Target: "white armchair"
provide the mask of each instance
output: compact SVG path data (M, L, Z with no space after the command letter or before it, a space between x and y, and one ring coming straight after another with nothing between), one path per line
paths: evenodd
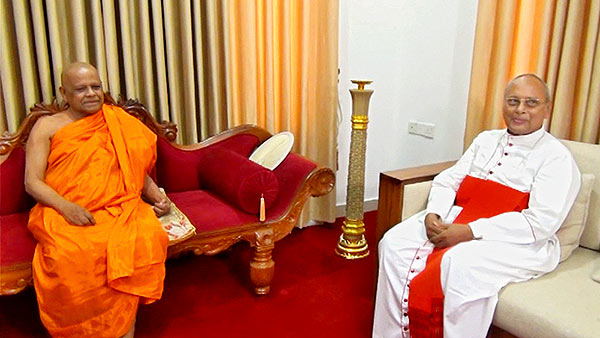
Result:
M584 224L583 231L574 231L579 244L573 251L569 258L560 263L556 270L539 278L520 283L511 283L501 290L492 326L488 337L518 337L522 338L557 337L578 337L585 338L600 336L600 281L594 281L591 276L600 276L600 256L600 145L589 144L570 141L563 141L573 154L583 175L597 178L587 186L590 199L582 198L584 205L580 207L587 212L587 219L583 216ZM378 240L387 229L425 208L432 178L439 172L453 164L453 162L437 164L382 173L380 175L379 202L377 232ZM582 191L587 187L583 184Z

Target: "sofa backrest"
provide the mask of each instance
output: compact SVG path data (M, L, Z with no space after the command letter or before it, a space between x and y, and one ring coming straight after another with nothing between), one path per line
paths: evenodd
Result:
M595 175L595 179L590 198L590 202L587 221L583 234L580 241L580 245L587 248L600 251L600 145L571 141L562 140L569 149L573 155L579 167L581 173L590 173Z
M25 192L24 181L25 153L22 147L17 147L9 153L0 157L0 216L5 215L14 214L27 211L33 206L35 201Z

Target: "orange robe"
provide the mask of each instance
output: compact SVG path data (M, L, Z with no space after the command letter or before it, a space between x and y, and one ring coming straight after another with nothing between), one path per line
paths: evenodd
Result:
M168 238L150 205L141 200L141 194L145 178L156 160L156 135L134 117L115 106L103 105L102 110L63 127L52 137L45 179L46 183L66 199L76 203L90 211L97 224L90 226L76 226L69 224L59 212L52 208L38 203L31 211L28 226L38 242L33 259L33 274L41 320L53 337L118 337L126 333L135 319L138 303L151 303L162 296Z

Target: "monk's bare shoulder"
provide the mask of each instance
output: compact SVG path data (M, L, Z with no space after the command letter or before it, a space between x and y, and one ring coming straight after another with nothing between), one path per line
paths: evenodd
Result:
M50 140L58 130L70 123L74 120L68 115L66 111L62 111L52 115L43 116L38 119L32 129L30 136L36 139L45 139Z

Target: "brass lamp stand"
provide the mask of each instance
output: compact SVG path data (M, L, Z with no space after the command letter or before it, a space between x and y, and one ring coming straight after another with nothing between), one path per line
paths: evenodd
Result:
M352 120L352 128L349 163L346 208L346 217L343 223L342 228L343 233L340 237L335 251L338 255L348 259L357 259L365 257L369 255L368 245L364 235L365 229L363 219L364 212L363 208L364 198L365 156L366 150L366 136L368 120L368 106L373 90L364 88L366 84L370 84L373 81L363 80L352 80L352 82L358 85L358 89L350 89L353 102Z

